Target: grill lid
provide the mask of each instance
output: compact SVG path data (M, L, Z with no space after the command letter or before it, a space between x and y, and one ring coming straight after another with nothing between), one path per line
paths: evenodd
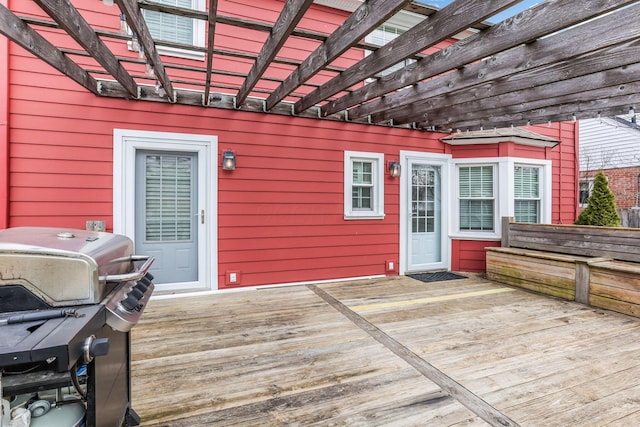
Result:
M35 227L19 227L0 231L0 285L21 285L50 305L55 306L99 303L114 287L108 280L108 276L116 276L129 273L133 270L133 242L127 237L110 233L70 229Z

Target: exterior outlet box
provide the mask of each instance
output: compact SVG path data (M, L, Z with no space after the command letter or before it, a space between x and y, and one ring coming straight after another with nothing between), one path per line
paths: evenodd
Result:
M225 275L225 281L227 285L239 285L240 283L241 275L239 271L227 271Z
M388 260L386 261L385 262L385 271L388 272L395 272L397 263L393 260Z

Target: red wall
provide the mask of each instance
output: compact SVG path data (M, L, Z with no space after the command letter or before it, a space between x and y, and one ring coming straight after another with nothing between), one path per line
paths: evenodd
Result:
M437 140L444 135L411 130L198 107L96 97L11 42L8 48L9 79L8 130L2 130L3 105L0 101L0 136L8 135L8 157L0 154L0 170L7 157L8 179L0 188L0 201L8 199L7 207L0 203L0 227L29 225L83 228L87 219L106 219L108 229L112 228L113 196L113 130L117 128L217 135L220 152L230 148L236 152L238 168L232 173L220 172L218 182L218 256L219 286L224 287L224 271L240 271L242 286L342 278L385 274L385 260L398 261L399 241L399 180L386 177L385 185L385 218L381 220L343 220L343 166L345 150L385 153L385 161L398 160L400 150L440 153L450 152L456 157L512 155L551 159L554 163L554 222L573 221L575 210L573 130L573 123L537 128L533 130L567 141L554 149L537 149L503 144L483 147L448 147ZM497 242L453 241L452 248L452 270L479 271L484 269L483 247ZM318 13L305 22L306 28L329 33L332 24L325 8L318 8ZM24 14L34 7L32 2L12 0ZM300 55L308 54L316 45L295 43ZM280 2L261 1L262 7L282 8ZM230 60L225 65L231 68L245 66L242 61ZM119 41L117 54L127 55L126 44ZM234 2L220 2L227 15ZM4 39L0 39L0 60L3 56ZM244 11L255 19L255 8ZM0 75L0 91L4 83Z

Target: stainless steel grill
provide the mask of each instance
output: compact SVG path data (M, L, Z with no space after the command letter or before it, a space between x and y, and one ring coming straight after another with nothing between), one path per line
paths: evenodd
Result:
M101 232L52 228L24 227L0 231L0 363L4 403L15 416L31 416L36 425L56 426L56 417L66 411L74 414L82 410L82 426L137 426L140 420L130 406L130 330L139 320L154 289L149 269L154 259L133 254L133 242L124 236ZM66 408L54 411L50 408ZM68 409L73 404L77 409Z

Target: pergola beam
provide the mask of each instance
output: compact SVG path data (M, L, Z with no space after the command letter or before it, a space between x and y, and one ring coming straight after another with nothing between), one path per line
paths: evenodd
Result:
M215 35L216 20L218 0L209 0L208 25L207 50L206 58L206 67L205 86L203 103L207 105L209 101L209 97L211 86L211 80L213 68L213 59Z
M63 54L59 49L26 24L12 12L0 3L0 32L14 42L76 82L94 94L99 95L98 85L96 80L87 72L76 63Z
M136 83L129 73L125 69L74 6L67 0L35 0L35 2L69 34L76 42L86 50L92 52L92 55L97 62L104 67L106 71L114 77L129 93L134 98L138 96Z
M488 119L507 114L513 114L523 111L531 111L568 103L583 102L595 99L614 97L630 94L629 91L640 78L640 63L623 64L618 67L584 75L572 79L562 80L536 86L537 80L532 78L532 86L520 85L520 89L512 90L502 87L497 90L500 95L488 97L482 97L473 101L431 110L425 116L424 121L431 125L460 127L453 124L463 121L478 120L484 119L486 109L491 108L492 114ZM627 54L621 52L625 49L619 49L615 53L607 55L621 58L625 58ZM629 50L628 55L638 55L640 51L640 46ZM597 56L607 56L599 51ZM552 75L557 76L559 72L555 71ZM590 63L585 60L586 66ZM628 60L620 62L631 62Z
M304 111L319 102L360 82L373 75L394 65L410 56L435 45L512 5L520 0L457 0L424 20L357 63L296 103L296 112Z
M422 121L421 114L427 113L437 99L451 106L453 94L465 92L472 94L469 90L477 86L488 84L492 87L508 78L531 84L527 77L531 71L541 67L548 67L567 61L571 64L577 57L638 38L640 34L640 27L635 25L640 8L640 3L627 8L601 17L586 24L570 28L528 44L519 46L477 63L472 64L431 80L420 83L410 88L378 100L383 106L370 107L367 103L354 109L358 112L353 115L358 117L362 111L380 111L372 115L372 120L379 121L394 119L407 122ZM570 66L574 73L582 71L578 67ZM584 39L589 39L590 43L584 43Z
M148 60L154 68L154 73L165 90L168 99L172 102L176 102L172 84L168 76L155 46L155 44L145 20L135 0L115 0L121 11L125 15L127 23L131 29L137 36L140 45L142 45Z
M288 76L283 84L276 88L266 101L266 108L270 109L303 83L312 77L387 19L397 12L406 4L408 0L369 0L361 5L345 20L343 24L330 35L323 44L317 47L315 51L304 60L302 64Z
M291 33L313 2L313 0L288 0L285 5L274 26L272 31L262 47L260 52L237 95L237 104L241 105L248 96L284 44Z
M637 108L640 104L640 80L623 86L606 87L583 92L566 97L562 102L547 106L540 106L536 108L531 103L531 110L519 109L513 113L496 111L496 115L486 118L480 122L476 120L467 120L463 118L459 121L435 127L439 129L455 129L464 130L473 128L477 129L481 127L485 129L528 125L562 121L567 121L627 114L631 107ZM421 123L419 126L430 127L429 123ZM564 97L563 93L558 95Z
M610 11L620 4L618 0L599 0L591 2L588 8L575 8L575 0L560 0L553 2L542 2L490 28L422 59L415 64L390 74L376 81L366 85L326 105L322 109L327 115L365 102L415 83L466 65L514 47L531 41ZM354 118L365 117L387 108L401 95L391 94L383 101L375 101L349 111L349 117ZM625 3L633 3L629 0Z

